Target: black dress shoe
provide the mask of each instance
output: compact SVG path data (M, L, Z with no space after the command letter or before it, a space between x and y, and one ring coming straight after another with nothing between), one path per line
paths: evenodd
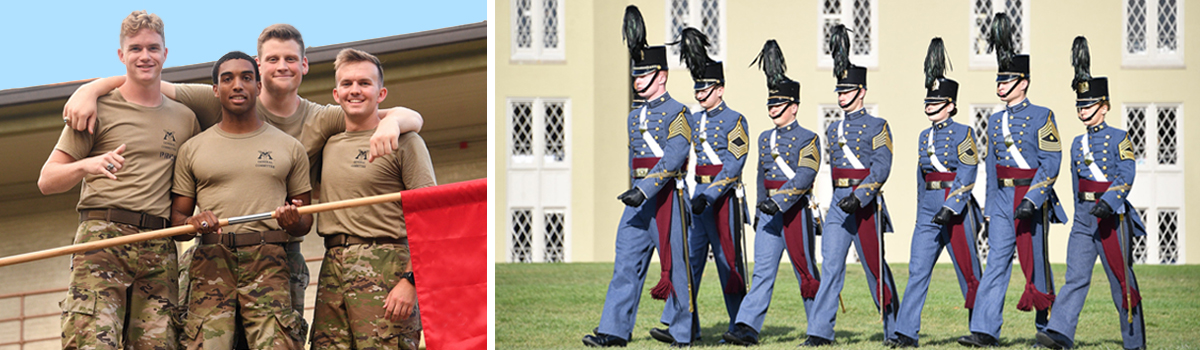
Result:
M1036 336L1037 341L1039 344L1051 349L1069 349L1073 348L1073 345L1068 337L1053 331L1047 330L1045 331L1039 331Z
M672 348L689 348L691 347L690 343L686 343L672 342L670 346Z
M828 339L809 335L805 342L804 342L799 345L801 347L812 347L829 345L833 343L833 341Z
M653 328L648 332L652 338L661 342L670 344L675 342L675 339L670 334L667 329Z
M903 334L895 333L896 338L892 339L888 339L884 341L884 345L893 348L906 348L910 347L915 348L919 346L917 341Z
M958 343L965 346L984 347L993 347L999 345L997 339L987 334L976 332L972 332L972 334L958 338Z
M758 332L748 325L739 323L735 325L734 330L727 332L723 334L723 340L736 345L746 346L758 344Z
M594 335L585 335L582 340L584 344L590 347L625 347L627 343L626 340L616 336L601 333Z

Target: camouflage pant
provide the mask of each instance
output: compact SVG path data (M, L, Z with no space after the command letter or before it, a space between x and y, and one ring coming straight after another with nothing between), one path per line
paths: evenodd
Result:
M407 320L392 322L385 318L384 302L388 293L401 280L400 276L410 263L408 246L404 245L371 245L362 244L333 248L326 251L318 281L318 290L314 315L312 341L312 349L416 349L420 339L421 326L417 307Z
M184 328L186 349L231 349L236 339L234 329L239 317L245 330L248 343L252 349L298 349L302 347L299 323L300 316L291 307L289 276L284 248L273 243L235 248L229 248L219 245L202 245L195 250L189 270L191 277L188 310Z
M73 255L68 296L59 304L62 308L62 349L176 349L177 301L178 290L175 281L178 275L175 245L168 237L82 253ZM89 219L79 225L75 238L76 244L112 238L140 232L135 226Z

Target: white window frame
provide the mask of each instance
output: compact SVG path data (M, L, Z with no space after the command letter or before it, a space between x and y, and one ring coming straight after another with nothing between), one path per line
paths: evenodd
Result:
M1182 132L1186 126L1186 116L1183 103L1123 103L1121 112L1122 125L1128 132L1130 120L1128 116L1133 108L1144 108L1146 114L1143 143L1148 144L1158 144L1158 113L1160 108L1176 108L1175 164L1159 164L1158 155L1158 147L1146 147L1144 158L1137 159L1137 166L1139 175L1153 174L1158 171L1179 172L1185 179L1185 146ZM1145 264L1162 264L1160 256L1162 233L1158 232L1159 216L1162 211L1172 210L1176 212L1176 261L1172 264L1177 265L1187 264L1186 246L1187 236L1187 210L1183 205L1187 201L1181 200L1178 206L1170 205L1156 206L1152 209L1140 206L1146 203L1133 203L1137 209L1147 211L1144 220L1147 230L1145 254L1143 258ZM1135 178L1134 191L1140 191L1137 182Z
M854 30L853 20L855 0L840 0L841 10L840 15L829 15L824 13L824 1L817 1L816 39L817 45L816 49L818 68L832 69L833 65L832 57L826 53L828 42L825 38L824 22L828 19L836 19L840 23L845 24L848 29ZM872 69L878 68L879 62L879 40L880 32L878 27L879 21L879 0L870 0L870 28L871 32L870 47L870 53L866 55L859 55L853 54L853 42L855 34L850 32L851 40L851 51L850 60L853 64Z
M1160 24L1157 20L1158 0L1146 0L1145 10L1146 25L1145 29L1146 51L1141 53L1129 53L1128 41L1130 33L1129 23L1130 7L1127 1L1122 1L1122 68L1185 68L1185 16L1184 6L1187 1L1183 0L1176 0L1176 42L1177 48L1175 52L1162 52L1157 48L1158 38L1158 29Z
M547 179L547 171L553 171L561 175L563 171L569 171L572 160L571 144L572 104L570 98L540 98L518 97L507 98L505 103L507 126L505 134L507 147L504 153L508 167L510 180L516 176L533 177L532 182L539 183ZM510 192L506 212L509 222L504 241L507 249L511 249L512 219L512 210L523 209L530 210L531 220L531 262L546 262L545 215L550 212L559 211L563 213L562 252L562 262L572 262L572 218L569 191L560 193L538 193L531 203L527 200L515 204ZM514 103L531 103L531 145L533 154L529 161L515 161L512 152L513 128L513 107ZM545 110L547 105L553 103L561 103L563 107L562 117L563 135L563 160L553 161L546 158L546 142L545 137L546 119ZM548 203L547 198L557 198L563 203ZM511 250L507 254L506 259L513 263ZM566 189L570 189L568 173Z
M710 42L716 44L717 50L710 47L708 53L713 60L722 62L726 60L728 28L726 17L727 9L725 0L715 0L718 4L719 15L717 21L719 34L718 38L709 37ZM693 27L708 35L708 29L703 27L703 0L688 0L687 14L683 19L685 27ZM679 31L672 27L673 0L665 0L664 35L664 43L671 43L678 40ZM677 52L679 45L667 46L667 61L671 69L687 67L681 61Z
M531 48L519 48L517 43L518 37L517 33L518 27L518 0L510 0L511 56L511 60L515 61L538 62L558 62L565 61L565 5L567 1L563 0L530 0L531 10L530 8L532 26L531 31ZM557 22L558 48L545 48L543 39L545 34L545 14L544 5L545 1L555 1L557 5Z
M987 35L981 36L980 30L976 23L981 19L976 13L976 1L972 0L968 10L968 36L967 49L969 53L969 68L981 70L994 69L998 68L994 50L991 54L987 50ZM1030 0L1023 0L1021 11L1021 24L1018 29L1022 36L1022 42L1018 54L1029 54L1031 46L1031 19ZM987 18L994 18L995 14L1001 11L1007 13L1006 0L992 0L992 8ZM978 41L981 45L977 52L975 45Z

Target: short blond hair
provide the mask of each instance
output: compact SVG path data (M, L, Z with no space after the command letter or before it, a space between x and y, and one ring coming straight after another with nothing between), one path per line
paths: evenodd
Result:
M155 14L151 14L144 10L139 11L134 11L122 21L120 35L120 41L122 44L126 37L131 37L137 34L141 29L149 29L160 35L165 43L164 24L160 17Z
M350 48L346 48L339 52L334 62L335 72L343 66L347 64L359 62L371 62L376 66L379 79L379 84L383 86L383 74L381 62L377 57L364 51Z
M300 57L305 57L305 48L303 39L301 33L293 25L281 23L269 26L263 30L258 38L257 45L258 56L262 57L262 45L268 40L273 39L277 39L282 41L293 40L300 46Z

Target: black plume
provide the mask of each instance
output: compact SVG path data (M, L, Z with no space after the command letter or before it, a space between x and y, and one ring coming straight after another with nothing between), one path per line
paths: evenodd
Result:
M708 56L706 47L710 45L708 38L703 33L696 29L691 27L687 27L682 30L678 43L681 45L680 61L688 66L694 79L698 79L702 78L705 67L708 62L712 61Z
M952 70L952 66L946 53L943 41L940 37L936 37L931 40L928 50L924 65L925 77L925 88L931 88L936 80L944 78L945 73L948 68Z
M1091 79L1090 72L1090 55L1087 40L1084 36L1077 36L1074 40L1072 48L1072 56L1071 61L1075 71L1074 78L1071 85L1073 89L1078 87L1080 83L1084 82Z
M626 9L623 22L623 39L626 43L630 52L631 57L638 57L642 50L648 47L646 40L646 36L645 25L641 14L637 7L633 5L629 5Z
M995 51L1000 69L1004 69L1008 67L1016 53L1014 47L1015 45L1012 33L1013 29L1012 23L1006 13L997 13L992 21L991 34L988 38L988 53Z
M839 24L831 28L828 43L834 66L833 73L834 77L840 79L851 66L849 58L849 38L848 31L844 25Z
M763 70L767 78L768 87L774 89L781 83L790 79L784 75L786 68L786 64L780 48L775 40L771 39L766 41L762 49L751 65L758 64L759 68Z

